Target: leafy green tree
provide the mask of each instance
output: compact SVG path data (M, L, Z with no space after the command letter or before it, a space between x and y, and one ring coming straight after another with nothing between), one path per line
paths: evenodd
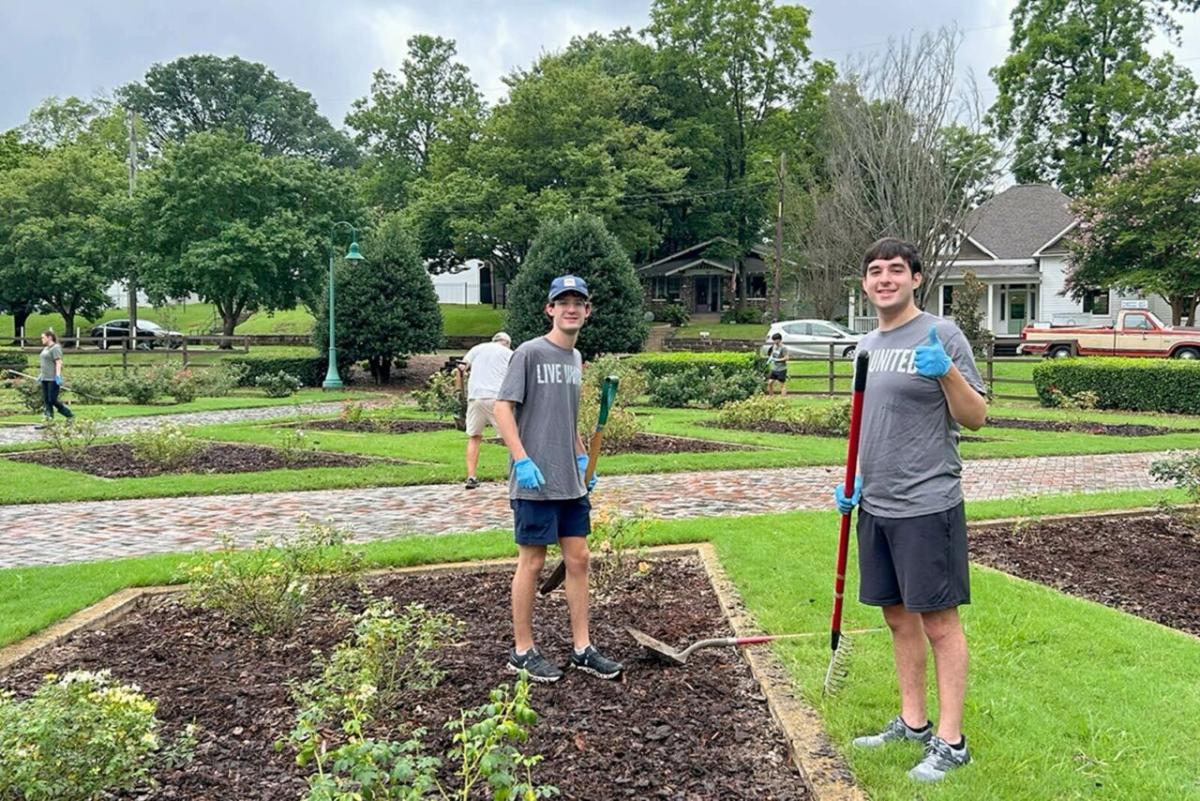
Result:
M335 329L339 360L366 361L376 383L384 384L390 380L392 366L409 355L434 351L441 345L443 325L437 295L412 238L399 214L391 214L366 236L362 246L367 262L342 262L335 270L336 307ZM328 291L326 287L316 305L315 341L319 351L328 349Z
M264 65L234 57L223 58L212 55L190 55L165 64L155 64L147 71L143 83L133 82L116 93L122 106L138 113L145 120L153 144L160 148L170 141L181 142L191 133L235 129L241 132L247 141L260 145L265 155L309 156L339 167L357 161L356 151L346 135L334 129L320 113L312 95L279 78Z
M586 361L605 353L624 353L641 351L649 329L642 317L643 292L626 252L617 238L607 231L601 219L594 215L580 215L543 225L532 245L528 258L510 288L506 327L516 344L545 334L549 326L544 312L549 286L555 277L569 273L582 277L588 284L593 313L581 332L577 346Z
M325 275L329 230L338 216L356 214L347 176L307 158L265 155L262 148L232 131L192 134L185 142L168 147L161 162L139 186L136 215L139 237L135 248L145 256L139 269L147 291L158 300L195 294L215 305L227 337L247 314L260 310L282 310L313 301Z
M973 271L968 270L964 273L962 285L956 287L953 296L951 314L955 322L966 338L980 355L986 350L986 343L993 339L993 335L987 328L985 322L984 299L986 295L986 286Z
M1072 207L1080 222L1069 242L1073 258L1066 288L1077 298L1092 289L1118 288L1158 294L1172 305L1172 324L1179 325L1185 315L1194 327L1200 305L1200 156L1193 152L1171 153L1147 147L1117 173L1096 183L1092 193L1076 200Z
M7 259L0 262L0 312L12 315L14 322L13 333L15 337L20 330L24 328L28 318L37 308L37 286L30 272L23 269L16 263ZM28 158L37 154L41 149L23 141L19 130L13 129L0 134L0 182L5 173L19 166Z
M1022 182L1053 182L1071 196L1087 192L1097 180L1128 162L1141 146L1186 134L1194 136L1198 117L1195 80L1169 54L1153 58L1147 47L1156 30L1175 37L1179 28L1170 15L1172 8L1196 8L1196 2L1170 3L1163 0L1019 0L1011 14L1013 29L1008 58L991 72L1000 92L989 116L1001 138L1015 137L1016 156L1014 174Z
M668 134L645 123L657 105L655 90L628 73L610 74L603 60L581 56L571 46L565 54L544 55L529 70L518 70L508 78L510 95L494 109L479 134L460 157L444 158L435 147L428 177L414 183L412 203L406 211L421 242L423 254L443 264L480 257L508 279L518 271L542 220L561 219L578 210L599 215L629 253L649 253L661 239L661 215L657 200L682 186L684 168Z
M67 335L73 335L76 315L95 316L109 304L106 291L113 278L104 244L106 204L125 189L125 170L118 160L85 144L67 144L21 160L16 167L0 173L0 275L3 279L5 303L23 323L33 296L41 306L62 315Z
M760 240L774 210L775 165L781 152L788 152L789 171L799 177L817 171L823 138L821 128L825 94L835 72L831 64L813 61L808 45L810 11L799 5L777 5L771 0L656 0L651 7L651 22L646 31L658 49L655 83L670 109L667 125L676 146L688 153L688 182L679 199L668 210L670 222L664 246L669 251L720 235L738 242L738 261L750 246Z
M407 40L408 54L397 76L380 69L374 75L369 96L355 101L345 123L356 131L356 143L370 155L362 169L372 203L388 208L399 208L405 200L408 182L427 173L434 146L440 143L464 143L479 129L484 112L484 102L466 67L455 60L456 50L454 41L427 35L418 35Z

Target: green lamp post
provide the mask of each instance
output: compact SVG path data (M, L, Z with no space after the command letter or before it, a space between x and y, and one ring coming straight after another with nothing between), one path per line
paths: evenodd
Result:
M336 354L335 333L335 296L334 257L335 235L338 227L343 225L349 228L351 232L351 243L345 256L345 260L355 262L364 260L357 242L357 232L354 226L344 221L339 221L332 225L329 250L329 337L327 374L322 384L323 389L335 389L342 388L343 384L338 371Z

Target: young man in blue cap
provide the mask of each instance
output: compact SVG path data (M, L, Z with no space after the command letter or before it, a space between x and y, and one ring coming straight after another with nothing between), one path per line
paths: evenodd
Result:
M552 323L548 334L521 344L513 354L495 405L496 426L509 450L512 463L509 488L519 554L512 586L512 611L515 643L506 665L511 672L527 671L532 681L551 683L562 679L563 671L540 654L533 641L532 617L538 577L544 563L548 544L559 544L566 567L565 587L574 647L568 666L605 679L617 678L623 665L603 655L590 642L588 626L588 578L590 518L589 487L584 481L588 457L577 427L582 375L582 357L574 345L591 310L587 285L582 278L569 275L553 279L544 311Z
M939 781L950 771L971 761L961 728L968 667L967 644L957 607L970 602L966 528L958 447L959 425L978 430L986 419L986 391L965 336L953 322L921 311L915 304L915 292L923 280L921 258L913 245L891 237L875 242L863 257L862 288L879 315L879 328L862 338L856 349L870 355L859 455L859 479L849 499L839 484L834 494L838 509L847 515L861 501L857 527L861 603L880 607L892 634L900 694L900 713L878 733L855 738L854 746L874 749L892 742L916 742L925 746L924 758L908 773L915 781ZM940 718L935 729L926 716L926 643L934 654Z

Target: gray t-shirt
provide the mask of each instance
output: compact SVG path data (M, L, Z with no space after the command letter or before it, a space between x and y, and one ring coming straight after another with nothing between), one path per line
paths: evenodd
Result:
M39 379L45 381L53 381L56 376L55 362L63 358L63 353L61 345L57 343L53 343L42 350L39 356L40 368Z
M982 395L987 393L965 336L953 322L924 312L895 330L870 332L857 344L858 351L871 354L865 393L858 469L863 480L862 508L873 515L891 518L906 518L942 512L955 506L963 500L961 485L961 459L958 451L959 427L951 415L939 381L917 375L913 349L928 342L930 327L935 327L942 345L968 383Z
M547 483L539 490L522 489L517 485L515 472L510 469L509 494L511 499L562 500L584 497L587 492L576 463L579 402L581 389L582 361L579 351L560 348L543 336L521 344L513 354L497 399L514 402L518 433L528 456L540 469Z

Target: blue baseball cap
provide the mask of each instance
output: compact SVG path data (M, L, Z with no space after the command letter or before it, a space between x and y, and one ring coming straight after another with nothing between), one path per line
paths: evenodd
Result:
M585 299L590 299L589 291L585 281L581 278L573 275L558 276L552 281L548 295L548 302L552 302L561 295L572 292L580 295Z

